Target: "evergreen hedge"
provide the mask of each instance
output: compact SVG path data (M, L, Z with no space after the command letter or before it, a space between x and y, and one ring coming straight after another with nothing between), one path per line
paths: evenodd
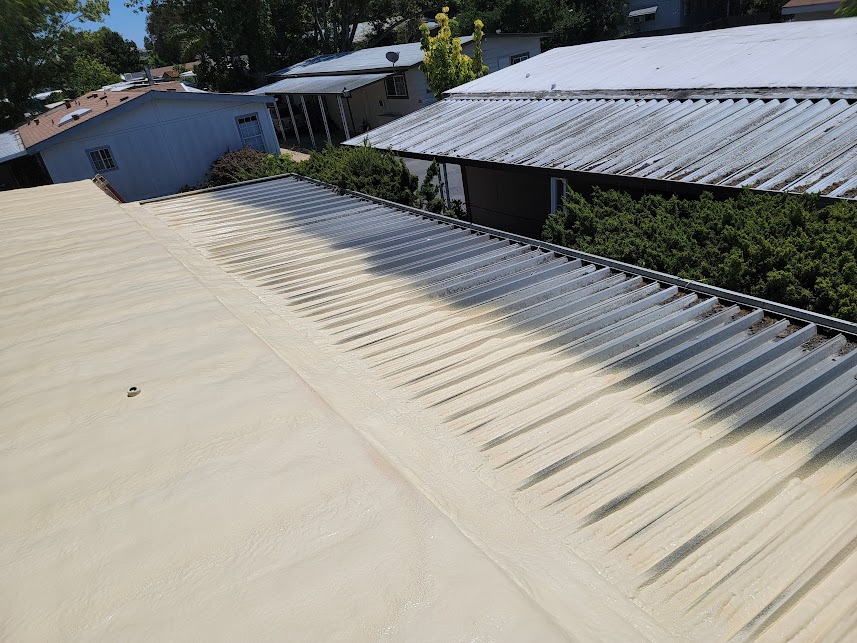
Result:
M709 193L696 200L652 195L635 198L622 191L595 189L589 200L571 191L562 210L547 219L542 236L547 241L671 274L852 321L857 321L857 203L845 201L819 208L815 196L758 194L746 191L732 199L716 200Z
M421 185L417 176L411 173L401 158L388 151L380 150L366 145L354 147L334 147L329 144L320 151L312 151L307 160L297 162L285 155L276 157L254 149L246 148L226 153L212 164L206 185L215 186L288 173L294 173L325 182L338 187L389 200L403 205L422 208L456 218L464 216L460 202L455 201L447 207L440 196L442 187L439 168L436 162L429 167Z

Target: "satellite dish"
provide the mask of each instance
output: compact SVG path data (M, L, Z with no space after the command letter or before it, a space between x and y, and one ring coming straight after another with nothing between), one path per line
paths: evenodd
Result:
M395 51L390 51L386 53L386 59L392 63L394 65L399 59L399 53Z

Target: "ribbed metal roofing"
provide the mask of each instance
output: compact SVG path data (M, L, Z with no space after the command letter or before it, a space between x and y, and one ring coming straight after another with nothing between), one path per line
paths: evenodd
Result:
M765 306L741 307L587 255L547 248L366 198L341 194L307 180L282 178L150 202L143 205L270 306L284 306L313 326L313 341L326 341L333 354L346 353L439 419L438 433L482 457L485 483L512 497L522 511L591 562L644 609L683 635L706 640L755 637L843 640L857 636L857 400L857 349L845 335L820 335L817 326L766 313Z
M0 133L0 162L11 160L26 155L26 150L16 130L9 131Z
M275 77L289 77L308 76L324 74L347 74L356 72L375 71L386 71L390 72L406 69L422 62L424 56L419 42L369 48L348 52L321 55L269 74ZM386 57L387 52L399 53L399 57L395 64L391 63ZM460 38L463 45L472 41L472 36L465 36Z
M471 93L563 91L729 88L857 88L857 67L851 62L857 58L857 18L843 19L769 24L676 35L613 40L553 49L523 62L450 90L450 94Z
M285 78L268 85L252 90L249 94L323 94L338 95L346 91L351 91L378 81L390 75L386 73L373 74L347 75Z
M857 112L856 101L823 99L635 99L473 98L457 97L439 102L367 133L372 146L420 156L478 161L654 180L801 193L816 192L829 196L851 198L857 196ZM367 135L345 142L359 146Z

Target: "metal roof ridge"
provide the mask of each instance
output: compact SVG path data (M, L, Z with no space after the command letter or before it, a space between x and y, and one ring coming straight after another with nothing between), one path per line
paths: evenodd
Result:
M582 251L449 217L333 185L319 180L293 173L287 173L268 177L202 189L141 201L141 205L199 194L281 179L290 178L315 184L333 191L404 212L445 223L537 249L580 260L665 284L676 286L687 291L718 298L735 304L758 309L793 320L815 324L821 328L857 337L857 323L848 321L699 282L656 271Z
M662 89L607 90L560 90L526 91L456 92L452 90L444 95L446 99L470 100L489 100L508 99L533 100L608 99L664 99L675 100L698 99L711 99L718 100L747 98L772 100L795 99L822 100L837 100L841 99L857 101L857 87L827 88L809 88L805 87L785 88L762 88Z

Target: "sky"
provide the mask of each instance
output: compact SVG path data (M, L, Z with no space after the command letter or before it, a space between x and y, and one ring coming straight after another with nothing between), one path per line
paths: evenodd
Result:
M104 25L119 33L126 39L133 40L138 47L142 47L145 33L145 12L135 13L129 8L125 7L125 0L110 0L110 13L105 19L103 24L89 22L79 23L75 26L81 29L97 29Z

